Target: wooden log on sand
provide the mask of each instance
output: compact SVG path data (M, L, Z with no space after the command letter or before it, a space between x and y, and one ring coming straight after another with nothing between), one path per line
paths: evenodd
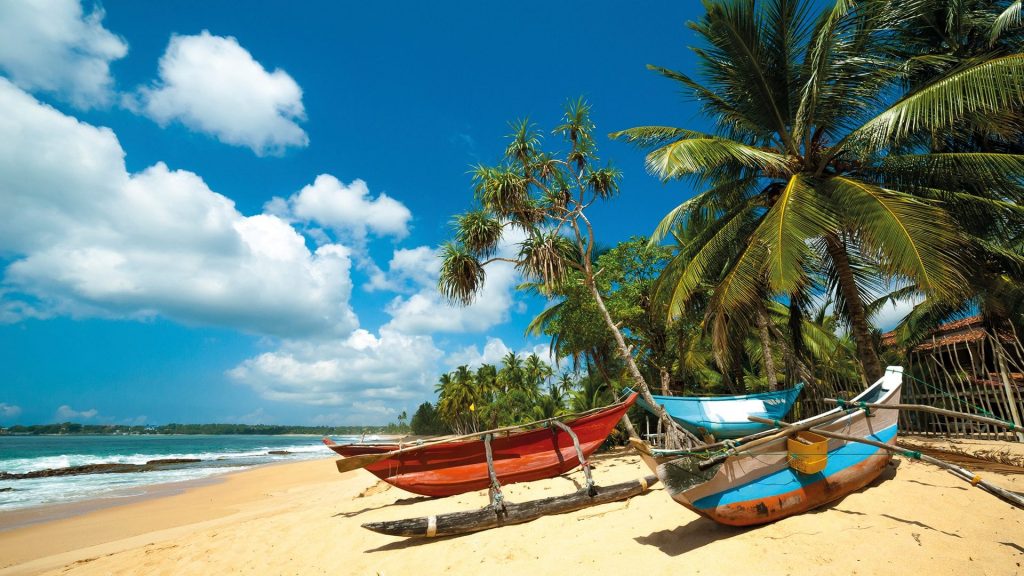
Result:
M543 516L570 512L597 505L628 499L644 492L659 480L652 475L641 479L605 487L596 486L596 495L590 496L585 488L571 494L546 498L522 503L504 503L503 508L497 510L491 506L476 510L391 521L373 522L362 524L364 528L387 535L412 537L437 537L464 534L503 526L528 522Z

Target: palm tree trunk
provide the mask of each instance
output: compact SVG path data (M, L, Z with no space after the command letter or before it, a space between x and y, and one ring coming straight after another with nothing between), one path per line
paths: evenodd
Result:
M659 366L659 370L661 383L661 394L665 396L670 396L671 394L670 386L671 382L671 375L668 369L662 366Z
M868 383L874 382L883 376L881 364L872 342L865 309L860 297L846 250L841 239L835 235L830 235L825 238L826 248L838 273L839 288L843 293L851 323L852 335L855 341L858 358L863 368L865 377Z
M768 383L770 390L775 391L779 389L774 363L772 339L769 333L767 314L763 302L759 302L757 308L757 325L762 347L763 367Z
M665 431L665 446L672 449L698 446L703 444L700 439L679 426L653 398L646 382L635 362L628 346L606 307L602 297L594 282L592 274L587 274L587 282L597 305L616 342L617 347L638 390L648 405L654 407ZM626 423L627 430L631 432L631 436L637 437L630 423ZM622 419L629 420L625 414Z

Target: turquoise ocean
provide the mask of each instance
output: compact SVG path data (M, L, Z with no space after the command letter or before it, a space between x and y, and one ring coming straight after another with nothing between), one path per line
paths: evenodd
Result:
M317 436L223 435L187 435L63 436L0 436L0 477L45 471L49 474L70 472L70 468L99 464L129 464L142 465L159 460L199 460L186 463L155 463L148 471L59 475L30 478L0 479L0 512L36 506L101 498L121 498L141 495L148 485L208 478L229 472L271 463L324 458L334 455ZM339 442L358 442L360 437L334 437Z

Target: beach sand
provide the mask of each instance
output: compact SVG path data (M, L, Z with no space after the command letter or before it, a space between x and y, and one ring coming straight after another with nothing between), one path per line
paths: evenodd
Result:
M439 499L418 497L387 486L361 469L339 476L331 458L264 467L225 476L222 481L190 488L177 493L83 513L72 517L0 531L0 575L25 574L330 574L334 575L529 574L774 574L1024 574L1024 513L935 467L898 457L877 482L830 505L765 526L740 529L719 526L675 504L659 486L634 499L465 536L432 540L403 539L376 534L359 527L362 522L412 517L480 508L487 502L486 491ZM642 477L647 471L633 453L621 452L595 457L595 478L601 485ZM506 497L515 502L571 492L582 476L577 474L505 488ZM1024 493L1024 475L992 474L982 475L1001 487ZM1022 446L991 442L971 442L967 448L1008 447L1020 455Z

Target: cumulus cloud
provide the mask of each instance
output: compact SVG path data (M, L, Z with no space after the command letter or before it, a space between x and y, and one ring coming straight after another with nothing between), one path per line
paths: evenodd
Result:
M4 403L0 403L0 418L12 418L20 415L22 411L21 407L16 405Z
M472 332L482 332L508 320L514 301L514 288L520 278L511 265L506 263L496 263L487 267L487 281L474 302L468 306L455 305L445 301L436 290L436 280L424 286L417 292L409 296L397 296L386 306L386 311L392 318L388 326L407 333L423 334L439 332L459 333Z
M470 345L451 353L444 359L444 363L450 368L465 365L475 369L483 364L488 364L501 367L503 358L512 350L499 338L488 337L482 351L475 345ZM556 368L556 359L548 344L537 344L515 352L521 357L526 357L535 353L541 360Z
M372 199L366 182L357 179L347 186L332 175L321 174L309 185L287 199L275 198L266 204L265 211L298 221L315 224L329 229L340 236L362 243L370 232L379 237L389 236L402 240L408 233L408 224L413 216L405 205L383 193Z
M396 292L415 292L425 287L435 286L440 269L441 263L437 250L424 246L410 249L399 248L394 251L386 272L378 268L371 273L370 281L363 287L369 291L385 290Z
M337 244L326 244L311 252L300 234L281 218L266 214L243 216L229 199L210 190L199 176L158 164L134 175L126 172L123 150L112 131L84 124L42 104L0 78L0 151L0 199L8 213L17 215L0 228L0 252L15 255L4 276L0 320L13 321L29 316L44 318L59 314L78 316L137 317L160 315L187 323L218 325L281 337L347 335L358 323L348 301L351 293L349 249Z
M204 30L197 36L173 36L159 64L159 77L151 86L139 87L134 97L126 100L128 106L150 117L163 126L176 121L195 131L212 135L227 144L249 147L258 155L283 153L287 147L306 147L310 139L298 123L305 120L301 89L292 77L279 68L269 73L235 38L215 36Z
M80 411L76 410L65 404L58 407L56 414L57 418L62 421L69 421L75 419L92 419L99 415L98 410L94 408Z
M487 337L482 353L476 345L467 346L448 355L445 359L445 364L451 368L463 365L466 365L472 368L477 368L483 364L500 365L502 359L511 349L499 338Z
M364 411L371 405L423 397L432 390L436 362L442 355L430 337L409 335L382 327L378 336L360 328L343 340L317 343L300 340L285 340L279 349L249 359L227 372L228 376L237 382L251 387L267 400L329 406L340 405Z
M110 63L125 56L129 50L125 41L102 26L104 12L100 7L85 15L78 0L29 0L4 3L0 11L0 67L12 81L26 90L52 93L81 109L107 105L111 101L113 82L109 69Z

